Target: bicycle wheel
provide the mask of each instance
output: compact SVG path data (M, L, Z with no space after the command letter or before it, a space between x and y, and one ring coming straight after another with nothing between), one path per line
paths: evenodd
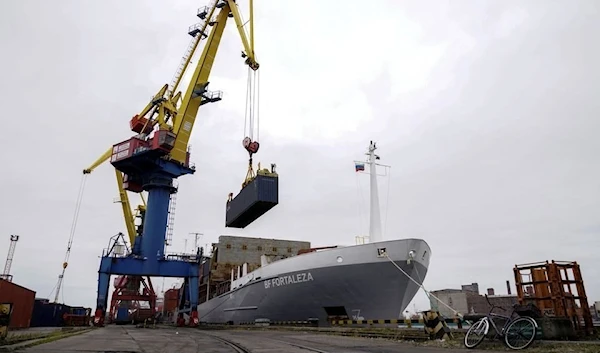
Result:
M534 340L536 336L537 327L535 322L532 318L526 317L520 317L515 320L507 327L504 339L507 346L514 350L519 350L524 349L530 346Z
M488 333L489 325L488 319L484 317L472 325L469 329L465 335L464 342L465 347L469 349L474 348L480 344Z

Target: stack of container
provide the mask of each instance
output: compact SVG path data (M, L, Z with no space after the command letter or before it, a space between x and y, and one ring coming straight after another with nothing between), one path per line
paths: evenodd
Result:
M10 318L9 329L18 329L30 327L30 323L33 309L35 296L36 292L3 279L0 279L0 303L12 303L12 313Z
M79 307L71 307L69 313L63 315L64 323L65 326L89 326L90 322L91 314L91 308Z
M31 327L59 327L65 325L64 317L71 312L71 307L63 304L54 303L50 303L48 299L40 299L36 298L33 309L33 313L31 319Z

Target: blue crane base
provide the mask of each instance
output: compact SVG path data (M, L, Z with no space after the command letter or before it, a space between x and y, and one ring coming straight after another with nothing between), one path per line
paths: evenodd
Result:
M200 254L189 256L167 256L164 252L171 194L178 192L172 181L182 175L195 173L195 168L164 158L173 146L174 140L158 133L151 142L133 138L114 146L111 164L118 170L126 174L129 180L139 185L148 192L148 201L143 221L142 235L135 240L132 253L125 257L114 255L113 250L118 242L117 238L110 249L102 256L99 272L97 306L93 325L102 326L107 306L110 275L148 276L153 277L175 277L184 278L189 285L189 304L192 309L190 317L190 324L197 325L198 321L197 309L199 293L198 285ZM118 157L123 152L129 153L125 158ZM166 139L160 141L161 136Z
M104 326L104 318L106 314L110 281L110 275L117 275L150 276L165 277L173 277L184 278L185 282L189 284L186 289L190 292L185 296L191 308L190 321L190 325L198 325L198 320L197 309L199 293L198 289L199 273L199 264L200 256L191 255L185 260L170 260L166 259L160 260L149 258L121 257L103 256L100 265L98 281L98 289L97 306L94 321L94 326Z

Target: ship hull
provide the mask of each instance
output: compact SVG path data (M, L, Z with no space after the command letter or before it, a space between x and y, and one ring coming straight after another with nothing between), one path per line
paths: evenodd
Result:
M397 240L338 248L296 256L269 264L233 282L234 289L199 305L198 310L200 321L210 323L251 323L258 319L267 319L272 322L283 321L305 321L311 319L318 319L320 324L325 324L334 317L347 317L354 320L393 319L399 318L418 290L427 273L431 251L425 241L418 239ZM407 262L411 250L413 254L410 263ZM389 257L380 255L383 248ZM407 274L401 272L394 264L400 267ZM411 276L417 283L410 280L406 274Z

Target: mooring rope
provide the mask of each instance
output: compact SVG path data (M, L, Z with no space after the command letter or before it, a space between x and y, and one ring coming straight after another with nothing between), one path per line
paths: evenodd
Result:
M391 259L387 253L385 253L385 257L399 270L408 278L420 287L425 293L428 297L432 297L452 311L454 314L460 318L463 318L463 315L439 299L439 298L427 291L423 285L415 280L398 265Z

